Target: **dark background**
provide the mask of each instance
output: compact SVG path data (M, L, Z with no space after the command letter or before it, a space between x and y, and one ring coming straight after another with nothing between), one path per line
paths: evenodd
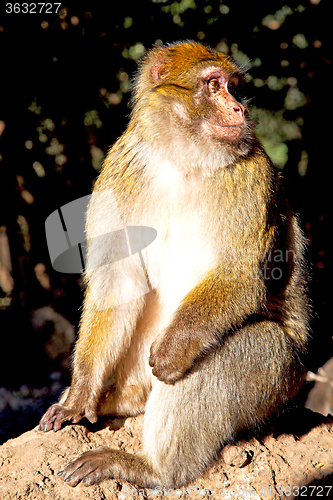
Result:
M247 69L247 92L254 108L253 115L258 122L258 133L272 159L281 169L287 182L289 196L309 242L308 253L312 276L310 287L314 308L312 341L308 366L314 371L332 356L332 331L328 308L331 261L328 255L328 240L332 219L328 207L331 201L332 88L331 13L329 0L313 0L254 2L234 0L114 1L99 3L91 1L76 4L64 1L56 14L57 4L52 4L52 13L6 13L6 10L24 11L23 3L2 2L0 9L0 336L0 440L12 437L36 425L40 416L68 382L69 372L60 356L52 359L45 353L45 346L56 328L52 319L37 329L32 319L35 312L49 306L77 328L79 321L83 290L79 275L63 275L52 270L46 244L44 224L48 215L62 205L90 193L107 150L124 129L128 121L131 80L135 72L138 58L153 45L188 39L203 42L232 56Z

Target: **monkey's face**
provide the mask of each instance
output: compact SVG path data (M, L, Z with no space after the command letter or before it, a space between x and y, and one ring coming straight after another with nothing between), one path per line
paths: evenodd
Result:
M194 103L194 113L199 115L199 123L205 133L212 136L218 140L222 140L230 142L237 141L243 137L246 130L246 113L245 108L241 102L241 97L243 85L243 79L242 75L235 73L230 74L222 67L215 65L206 68L199 73L200 81L193 99Z
M182 135L205 144L217 144L242 154L248 151L248 145L252 136L252 124L249 119L243 94L244 78L236 64L226 56L196 43L182 43L163 48L156 48L148 54L146 61L143 65L137 83L136 97L138 102L143 99L147 99L149 108L160 115L162 123L163 117L168 117L170 126L182 130Z

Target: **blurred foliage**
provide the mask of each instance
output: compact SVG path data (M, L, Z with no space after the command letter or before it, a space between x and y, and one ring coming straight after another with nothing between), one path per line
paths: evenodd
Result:
M328 237L331 218L328 211L330 162L329 157L331 105L329 91L332 79L330 0L275 0L257 3L234 0L144 0L140 2L77 2L75 6L65 0L57 13L44 14L5 13L5 3L0 9L0 68L1 72L0 139L1 196L0 217L0 327L6 339L1 351L14 358L13 367L0 373L0 384L25 382L31 370L31 336L35 335L29 324L30 311L50 304L74 324L78 325L82 292L81 282L77 276L62 275L53 271L48 256L45 239L44 221L51 212L64 204L89 193L108 149L125 128L128 120L131 84L137 62L150 47L187 39L201 41L233 57L246 71L248 95L253 107L253 118L258 122L257 133L271 157L287 179L288 195L300 217L309 242L309 258L313 267L312 291L315 305L314 329L328 336L325 341L330 346L331 335L326 328L326 305L329 287ZM36 371L40 372L40 363L36 360Z

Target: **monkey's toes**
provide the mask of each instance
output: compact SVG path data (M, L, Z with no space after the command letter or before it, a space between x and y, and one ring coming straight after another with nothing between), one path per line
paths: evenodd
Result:
M83 415L79 413L70 409L68 409L63 406L58 404L53 404L47 411L42 418L38 429L45 432L52 430L56 431L60 430L64 421L71 420L75 423L79 422Z
M54 430L58 430L59 425L61 426L62 421L61 417L62 415L61 408L60 406L55 404L50 407L44 415L40 421L39 430L46 432L47 432L54 428Z
M69 485L73 487L77 486L81 482L87 486L98 483L107 477L110 477L109 469L110 461L110 449L103 447L98 447L97 449L83 453L79 458L68 464L64 470L59 472L58 475Z

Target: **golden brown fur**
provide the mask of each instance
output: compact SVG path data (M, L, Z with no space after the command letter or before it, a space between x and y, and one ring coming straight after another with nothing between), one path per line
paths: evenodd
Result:
M87 234L90 241L86 277L87 289L79 336L75 351L73 381L68 392L60 403L51 407L41 421L41 428L59 430L64 420L78 421L84 416L95 422L98 415L135 415L145 411L142 456L136 456L105 448L84 454L61 472L62 476L72 487L82 481L89 485L108 477L123 479L145 486L180 486L195 478L215 459L221 448L243 430L255 426L295 395L301 386L304 372L303 361L308 331L308 308L303 254L304 240L295 217L285 200L281 178L255 137L242 91L243 78L237 66L227 57L199 44L185 43L151 50L142 64L135 87L133 112L127 130L110 151L96 185L87 216ZM148 226L157 229L157 239L142 251L144 270L138 254L111 264L106 264L114 249L97 237L127 226Z

